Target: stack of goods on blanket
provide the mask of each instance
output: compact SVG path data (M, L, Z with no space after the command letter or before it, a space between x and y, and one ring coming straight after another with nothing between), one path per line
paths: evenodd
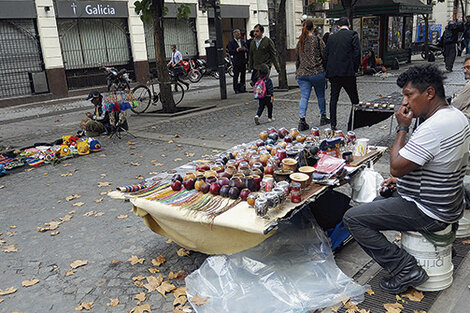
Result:
M288 130L284 128L276 129L272 127L260 133L258 140L238 145L208 160L201 160L188 163L167 173L163 173L146 180L142 184L125 186L117 188L128 198L141 198L184 209L190 214L200 214L212 220L245 200L260 217L267 217L285 204L302 202L305 192L311 188L313 183L320 183L344 174L345 160L339 157L344 150L354 145L355 135L351 132L347 137L340 131L312 129L309 135L302 134L295 128Z
M6 153L0 155L0 176L7 171L19 167L25 166L38 167L47 164L55 164L65 159L77 156L89 154L91 152L97 152L102 150L101 145L96 139L89 137L82 137L67 135L51 144L38 144L32 147L27 148Z

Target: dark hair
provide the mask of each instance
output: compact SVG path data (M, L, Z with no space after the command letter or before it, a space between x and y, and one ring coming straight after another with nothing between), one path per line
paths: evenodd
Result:
M303 51L304 44L309 32L313 30L314 26L313 22L310 20L306 20L303 25L302 32L299 38L298 44L300 47L300 51Z
M269 73L269 67L265 64L264 63L260 65L258 69L258 74L259 78L263 78L263 79L267 77Z
M350 26L350 23L348 18L346 17L342 17L337 21L337 25L342 26Z
M330 35L330 34L331 33L328 32L324 33L322 40L323 40L326 45L328 40L328 39Z
M249 34L250 37L254 37L254 30L251 30Z
M445 99L445 92L443 82L445 77L441 71L435 65L429 64L424 64L426 65L413 66L398 76L397 80L397 84L401 89L409 82L422 93L429 87L433 87L435 90L437 96L442 99Z
M368 62L371 67L374 68L376 67L376 62L375 51L374 53L373 49L368 49L368 53L370 52L371 53L371 57L368 58Z
M174 47L176 50L176 45L175 44L171 44L170 47Z
M264 33L264 27L260 24L256 24L254 27L254 29L257 28L263 33Z

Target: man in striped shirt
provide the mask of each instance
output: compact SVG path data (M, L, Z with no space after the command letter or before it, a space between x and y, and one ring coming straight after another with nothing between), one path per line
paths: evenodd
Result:
M403 292L410 286L418 286L427 280L428 276L423 268L418 265L416 259L404 250L389 241L380 231L388 230L429 232L436 232L459 220L463 213L464 199L462 184L468 161L470 138L470 129L466 117L457 109L446 104L442 72L432 65L413 66L398 77L397 83L403 90L402 105L395 114L398 123L396 139L391 149L390 170L393 177L386 180L385 184L396 181L397 191L389 198L379 198L372 202L355 207L346 212L343 220L358 243L374 260L392 275L381 280L380 285L384 291L397 294ZM406 137L413 118L423 118L424 122L419 125L406 142Z

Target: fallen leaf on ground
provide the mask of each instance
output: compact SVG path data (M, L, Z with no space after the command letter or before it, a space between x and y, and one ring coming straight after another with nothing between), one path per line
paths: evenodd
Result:
M138 162L130 162L131 165L135 166L139 166L142 165Z
M74 274L75 274L76 271L72 269L71 269L69 270L65 273L65 274L66 277L70 276Z
M212 152L214 153L218 153L223 152L221 150L213 149Z
M150 304L144 304L142 305L138 305L132 309L131 310L129 313L138 313L151 312L151 309Z
M4 246L3 248L3 252L8 253L13 252L17 252L18 250L13 244L12 245Z
M173 140L169 140L168 143L173 143L174 141Z
M119 260L115 259L113 259L112 262L112 264L115 264L121 262Z
M63 173L65 174L60 174L61 178L62 177L72 176L74 174L72 173Z
M128 217L128 215L120 215L116 218L120 219L124 219Z
M175 297L176 298L177 298L183 295L186 296L186 287L178 287L172 292Z
M198 306L200 306L204 304L208 304L209 302L206 301L211 297L206 297L202 298L197 295L197 293L189 300Z
M166 157L168 155L162 154L161 153L161 157Z
M63 165L64 167L68 166L72 166L72 164L70 163L64 163Z
M164 165L161 163L156 163L153 165L159 167L162 166Z
M341 307L341 305L337 305L339 306L330 307L330 310L334 312L337 312Z
M99 212L94 215L96 217L103 216L104 214L104 212Z
M144 258L140 258L140 260L137 256L133 255L126 261L129 261L131 265L134 265L138 263L143 264L143 263L145 260Z
M464 240L463 242L462 240L462 244L470 244L470 240Z
M109 192L105 191L104 192L100 192L100 195L105 195Z
M55 236L59 234L61 232L57 231L55 232L51 232L50 234L51 236Z
M176 286L167 281L163 281L160 286L159 286L155 289L160 293L166 298L166 293L170 292L175 289L176 289Z
M112 182L98 182L98 186L99 188L108 186L112 184Z
M71 205L75 207L80 207L84 205L86 203L82 202L78 202Z
M115 307L118 303L119 305L119 301L118 297L116 298L109 298L110 300L109 304L108 302L107 305L110 306Z
M174 308L172 311L172 313L185 313L185 311L183 311L178 308Z
M141 180L145 179L144 176L140 175L139 175L135 177L137 178L135 179Z
M361 310L357 311L357 313L370 313L370 310L363 309L359 309Z
M428 313L426 311L422 310L421 311L413 310L413 313Z
M62 222L66 222L70 221L73 216L74 215L68 214L63 217L59 218Z
M180 248L177 252L178 256L183 257L183 256L187 256L191 253L189 251L184 249L185 248Z
M186 156L189 157L194 157L195 155L195 153L193 153L185 152Z
M176 162L180 161L184 161L183 160L182 158L177 158L173 160Z
M91 216L97 213L97 212L93 210L94 211L90 211L83 214L83 216L88 216L86 217Z
M402 309L404 309L403 305L397 302L395 303L389 303L383 304L384 308L388 311L385 313L401 313Z
M104 198L102 198L94 200L95 203L99 203L103 201Z
M166 260L160 253L157 257L157 258L151 260L152 265L157 266L157 267L162 265L162 264L166 262Z
M17 232L15 231L14 231L9 232L11 231L7 232L4 234L10 237L15 236Z
M396 300L399 301L403 299L398 295L395 295Z
M157 274L156 273L160 272L160 270L156 268L149 268L148 271L153 274Z
M100 154L99 157L106 157L106 154Z
M41 280L35 278L34 279L22 281L22 286L24 287L28 287L32 286L36 284Z
M140 301L139 302L139 303L145 301L146 297L146 296L145 292L141 292L141 293L135 295L134 298Z
M343 304L345 308L349 311L355 312L356 310L360 310L359 309L356 304L351 303L350 300L351 299L346 299L348 300L343 301ZM350 312L346 312L348 313Z
M0 289L0 296L11 294L16 292L17 290L17 289L13 287L10 287L4 290Z
M140 281L145 279L146 277L140 274L140 275L133 277L132 278L133 281Z
M66 196L66 201L68 201L68 202L75 199L80 198L81 196L77 194L75 194L68 196L67 198Z
M169 244L173 242L172 239L167 239L169 240L165 241L165 243Z
M149 172L149 175L155 175L159 174L159 172Z
M82 302L80 305L75 308L75 310L80 311L84 310L83 309L87 310L91 310L93 307L93 302Z
M405 293L404 293L400 296L405 297L407 297L409 300L417 302L420 302L424 297L423 293L413 288L410 289L410 290Z
M130 145L135 145L135 143L130 141L129 140L127 144Z
M147 283L142 286L145 287L149 293L158 289L156 288L159 287L163 281L163 277L161 274L157 277L153 276L150 276L146 277L147 281Z
M175 279L182 281L186 278L187 274L184 270L181 270L176 273L170 272L168 275L168 280Z
M387 129L387 125L383 125L379 127L379 128L383 130Z
M0 303L2 303L4 300L5 299L0 299Z
M366 292L370 295L374 295L375 293L372 289L368 289Z
M88 264L88 261L86 260L78 260L74 261L74 262L70 264L70 266L72 269L76 269L77 268Z
M175 306L179 304L182 305L186 304L187 300L187 297L185 296L180 296L182 297L175 298L174 302L173 303L174 307Z
M58 226L63 222L52 221L50 222L44 223L45 227L39 227L36 229L40 232L43 232L51 230L54 230L58 228Z
M15 225L10 226L11 229L16 229L18 227Z
M5 185L0 185L0 189L6 188L5 187Z

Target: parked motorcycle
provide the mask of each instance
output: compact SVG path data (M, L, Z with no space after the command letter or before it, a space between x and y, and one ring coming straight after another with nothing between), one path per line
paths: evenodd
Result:
M218 74L217 70L214 70L208 67L207 62L206 60L202 59L191 59L191 62L193 62L195 66L195 68L199 70L203 76L209 75L216 79L220 78L219 77L219 72Z
M105 71L107 73L106 76L108 92L109 91L130 90L130 79L126 69L122 69L119 71L115 68L114 67L110 67L102 66L101 69Z
M182 60L180 64L182 65L180 66L172 69L174 75L176 76L180 79L188 79L190 82L195 83L199 82L201 80L202 76L201 72L197 69L195 67L195 63L190 60Z
M225 68L225 72L229 74L232 78L234 76L232 60L231 59L229 56L226 56L224 59Z
M442 48L438 46L431 44L428 45L429 51L429 53L432 53L436 57L443 54ZM422 48L423 49L421 53L421 57L424 59L426 59L425 51L424 48L424 44Z

